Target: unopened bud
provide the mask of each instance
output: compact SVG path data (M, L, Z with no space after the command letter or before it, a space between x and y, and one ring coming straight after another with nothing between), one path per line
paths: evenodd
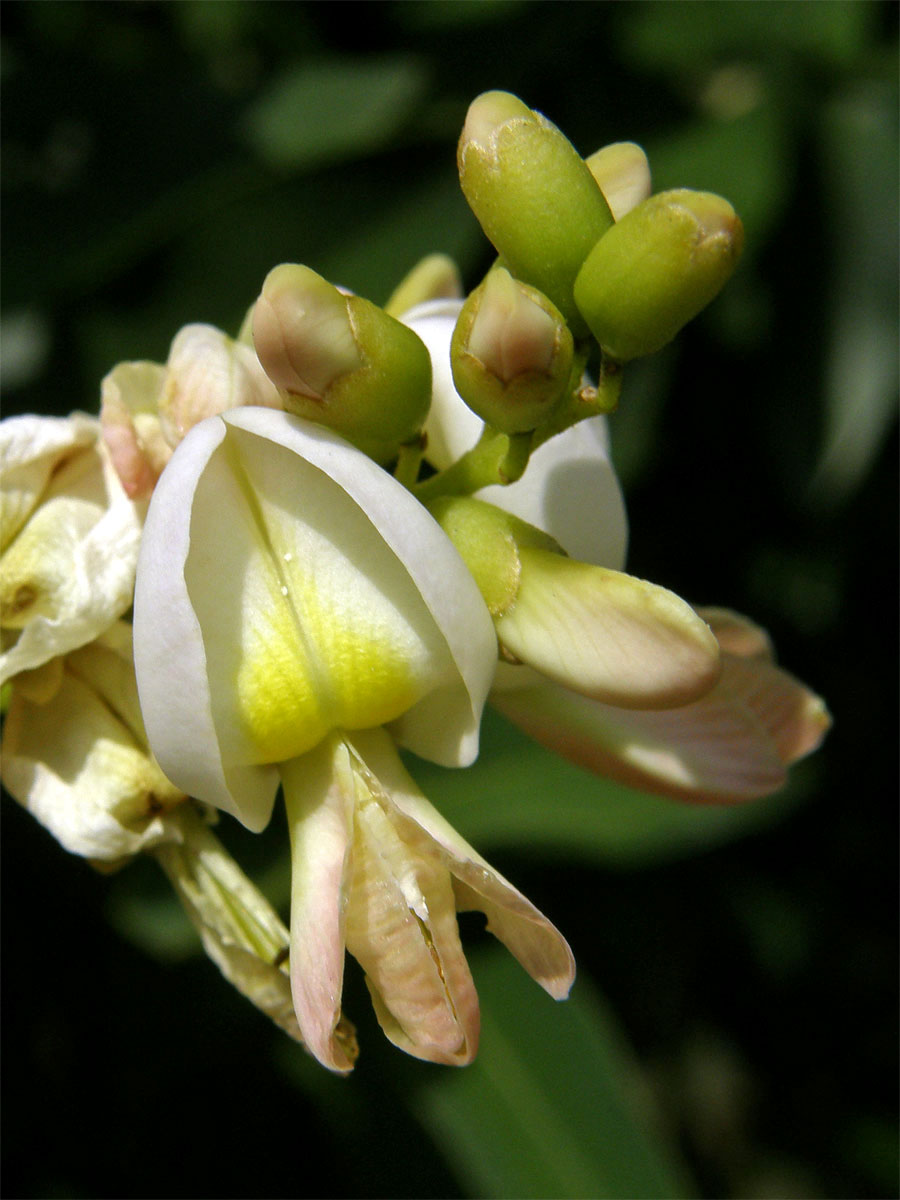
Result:
M254 310L253 333L257 353L266 373L281 393L286 410L334 429L380 462L391 458L399 445L415 436L427 414L431 393L431 365L426 347L411 330L365 299L343 293L307 267L284 263L270 272Z
M618 142L604 146L586 159L586 163L603 194L615 220L619 221L622 217L639 203L649 197L651 190L651 176L647 156L641 147L632 142Z
M674 338L678 331L713 299L733 273L743 245L743 226L729 203L717 195L687 190L675 190L656 194L627 213L594 247L575 282L575 297L584 318L606 354L620 362L656 352Z
M558 403L569 380L573 359L573 338L559 310L536 289L515 279L501 267L494 269L465 302L451 342L451 363L455 387L468 406L488 424L506 433L528 432L546 421Z
M509 93L495 91L482 94L470 106L458 149L458 164L462 191L479 222L512 274L547 295L570 323L577 336L587 332L572 297L573 280L592 247L612 224L611 212L587 165L566 137L553 124Z

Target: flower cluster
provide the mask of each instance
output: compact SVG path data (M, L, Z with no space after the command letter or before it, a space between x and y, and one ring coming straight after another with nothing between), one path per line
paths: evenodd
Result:
M333 1071L351 1070L357 1043L341 1008L345 951L362 965L381 1028L404 1051L435 1062L466 1064L478 1049L478 1000L457 930L457 911L481 910L490 929L552 997L566 997L576 971L570 949L555 926L450 827L417 788L398 751L462 769L476 761L481 713L488 700L540 742L595 772L685 800L737 801L767 794L783 784L789 764L818 745L829 723L822 701L776 665L765 633L726 609L696 609L667 590L624 573L625 511L608 453L605 417L617 404L625 364L666 344L723 287L741 252L741 222L721 197L682 190L651 195L647 159L636 145L613 144L584 161L560 131L513 96L494 91L471 105L458 149L462 190L499 257L485 279L464 299L454 265L437 255L418 265L382 309L293 263L272 270L236 339L201 324L180 331L165 363L121 363L103 380L100 417L16 418L2 424L2 682L10 681L2 765L5 786L71 851L110 867L144 851L159 859L215 962L232 982ZM210 831L215 808L261 831L282 791L293 863L289 930Z

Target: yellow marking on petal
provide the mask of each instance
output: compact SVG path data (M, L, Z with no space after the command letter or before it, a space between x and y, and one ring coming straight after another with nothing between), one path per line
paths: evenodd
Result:
M282 762L312 749L332 728L359 729L379 726L399 717L441 680L447 669L448 651L413 582L366 516L331 479L284 447L231 429L224 447L227 465L202 503L203 525L190 589L204 636L218 728L235 731L243 745L235 745L232 732L226 733L224 750L244 762ZM228 590L210 587L209 577L224 561L234 578Z

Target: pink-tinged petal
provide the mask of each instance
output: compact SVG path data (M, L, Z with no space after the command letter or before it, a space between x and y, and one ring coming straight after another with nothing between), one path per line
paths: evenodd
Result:
M514 603L494 622L502 648L556 682L596 700L629 708L663 708L681 706L710 690L719 674L719 647L709 628L683 600L667 590L619 572L578 562L539 548L523 547L520 552L522 568L520 584Z
M575 558L616 569L624 565L627 536L627 522L622 494L610 460L606 418L596 417L581 422L543 443L532 455L523 478L508 486L489 486L477 495L550 534ZM450 363L450 342L462 302L441 300L422 304L406 313L403 319L425 343L432 357L433 387L432 407L425 425L427 460L438 469L444 469L476 443L483 428L481 420L467 407L454 388Z
M719 608L699 608L698 613L711 627L723 652L723 677L720 687L749 709L774 741L783 763L788 765L818 748L831 724L831 719L823 700L792 675L775 664L774 648L767 632L747 618L731 610Z
M344 927L349 877L352 868L353 782L349 754L340 742L331 738L309 753L281 767L291 844L292 867L290 932L291 940L290 963L294 1007L303 1040L312 1054L326 1067L341 1074L350 1071L355 1063L352 1048L347 1043L340 1017L345 950Z
M723 659L723 673L719 690L750 711L771 739L781 760L786 766L814 751L820 744L831 725L831 720L823 700L790 674L766 660L725 655Z
M363 967L378 1019L389 1039L404 1051L428 1061L462 1066L472 1061L477 1050L479 1029L478 999L459 938L453 882L442 855L429 836L412 822L398 821L389 794L361 757L355 757L354 836L352 879L347 904L346 947Z
M586 769L636 788L685 800L720 803L758 798L778 790L786 781L786 769L775 742L753 711L729 691L726 678L702 699L680 708L658 711L627 710L593 701L549 682L522 668L507 668L504 680L521 672L522 685L495 688L491 700L500 711L540 743Z
M353 739L368 765L384 786L394 810L394 820L406 840L426 835L443 859L454 880L457 909L482 911L488 917L488 929L498 937L531 976L555 999L564 999L576 976L574 958L566 941L550 921L464 840L420 792L398 758L392 744L380 730L355 735Z
M723 652L743 658L755 658L774 661L774 652L771 640L767 632L749 619L732 610L716 607L698 607L696 611L712 630Z
M198 427L178 448L178 469L164 473L156 490L142 538L134 603L134 646L136 674L148 739L165 774L186 792L233 814L249 828L259 831L268 823L279 783L275 766L224 767L213 715L202 634L188 592L184 571L191 543L190 511L197 481L225 437L225 425L214 418Z
M166 368L151 361L119 363L102 381L100 418L104 439L114 467L126 493L131 499L144 498L150 495L171 453L171 448L164 438L159 419L159 403L166 377Z

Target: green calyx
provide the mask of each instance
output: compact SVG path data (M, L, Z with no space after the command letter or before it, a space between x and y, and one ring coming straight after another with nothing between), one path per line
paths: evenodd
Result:
M548 535L516 517L484 501L468 496L441 496L429 502L426 506L456 548L476 582L492 616L498 620L514 604L520 585L522 565L521 554L522 549L534 548L564 554L560 546Z
M395 457L399 446L416 439L427 414L431 397L431 365L428 351L416 334L377 306L359 296L345 294L305 266L284 263L269 274L253 313L253 338L261 364L280 392L287 410L335 430L380 463Z
M656 352L674 338L680 329L714 298L735 270L743 245L743 228L731 205L717 195L683 189L658 193L634 207L600 239L587 258L575 281L574 294L580 311L605 354L619 362Z

